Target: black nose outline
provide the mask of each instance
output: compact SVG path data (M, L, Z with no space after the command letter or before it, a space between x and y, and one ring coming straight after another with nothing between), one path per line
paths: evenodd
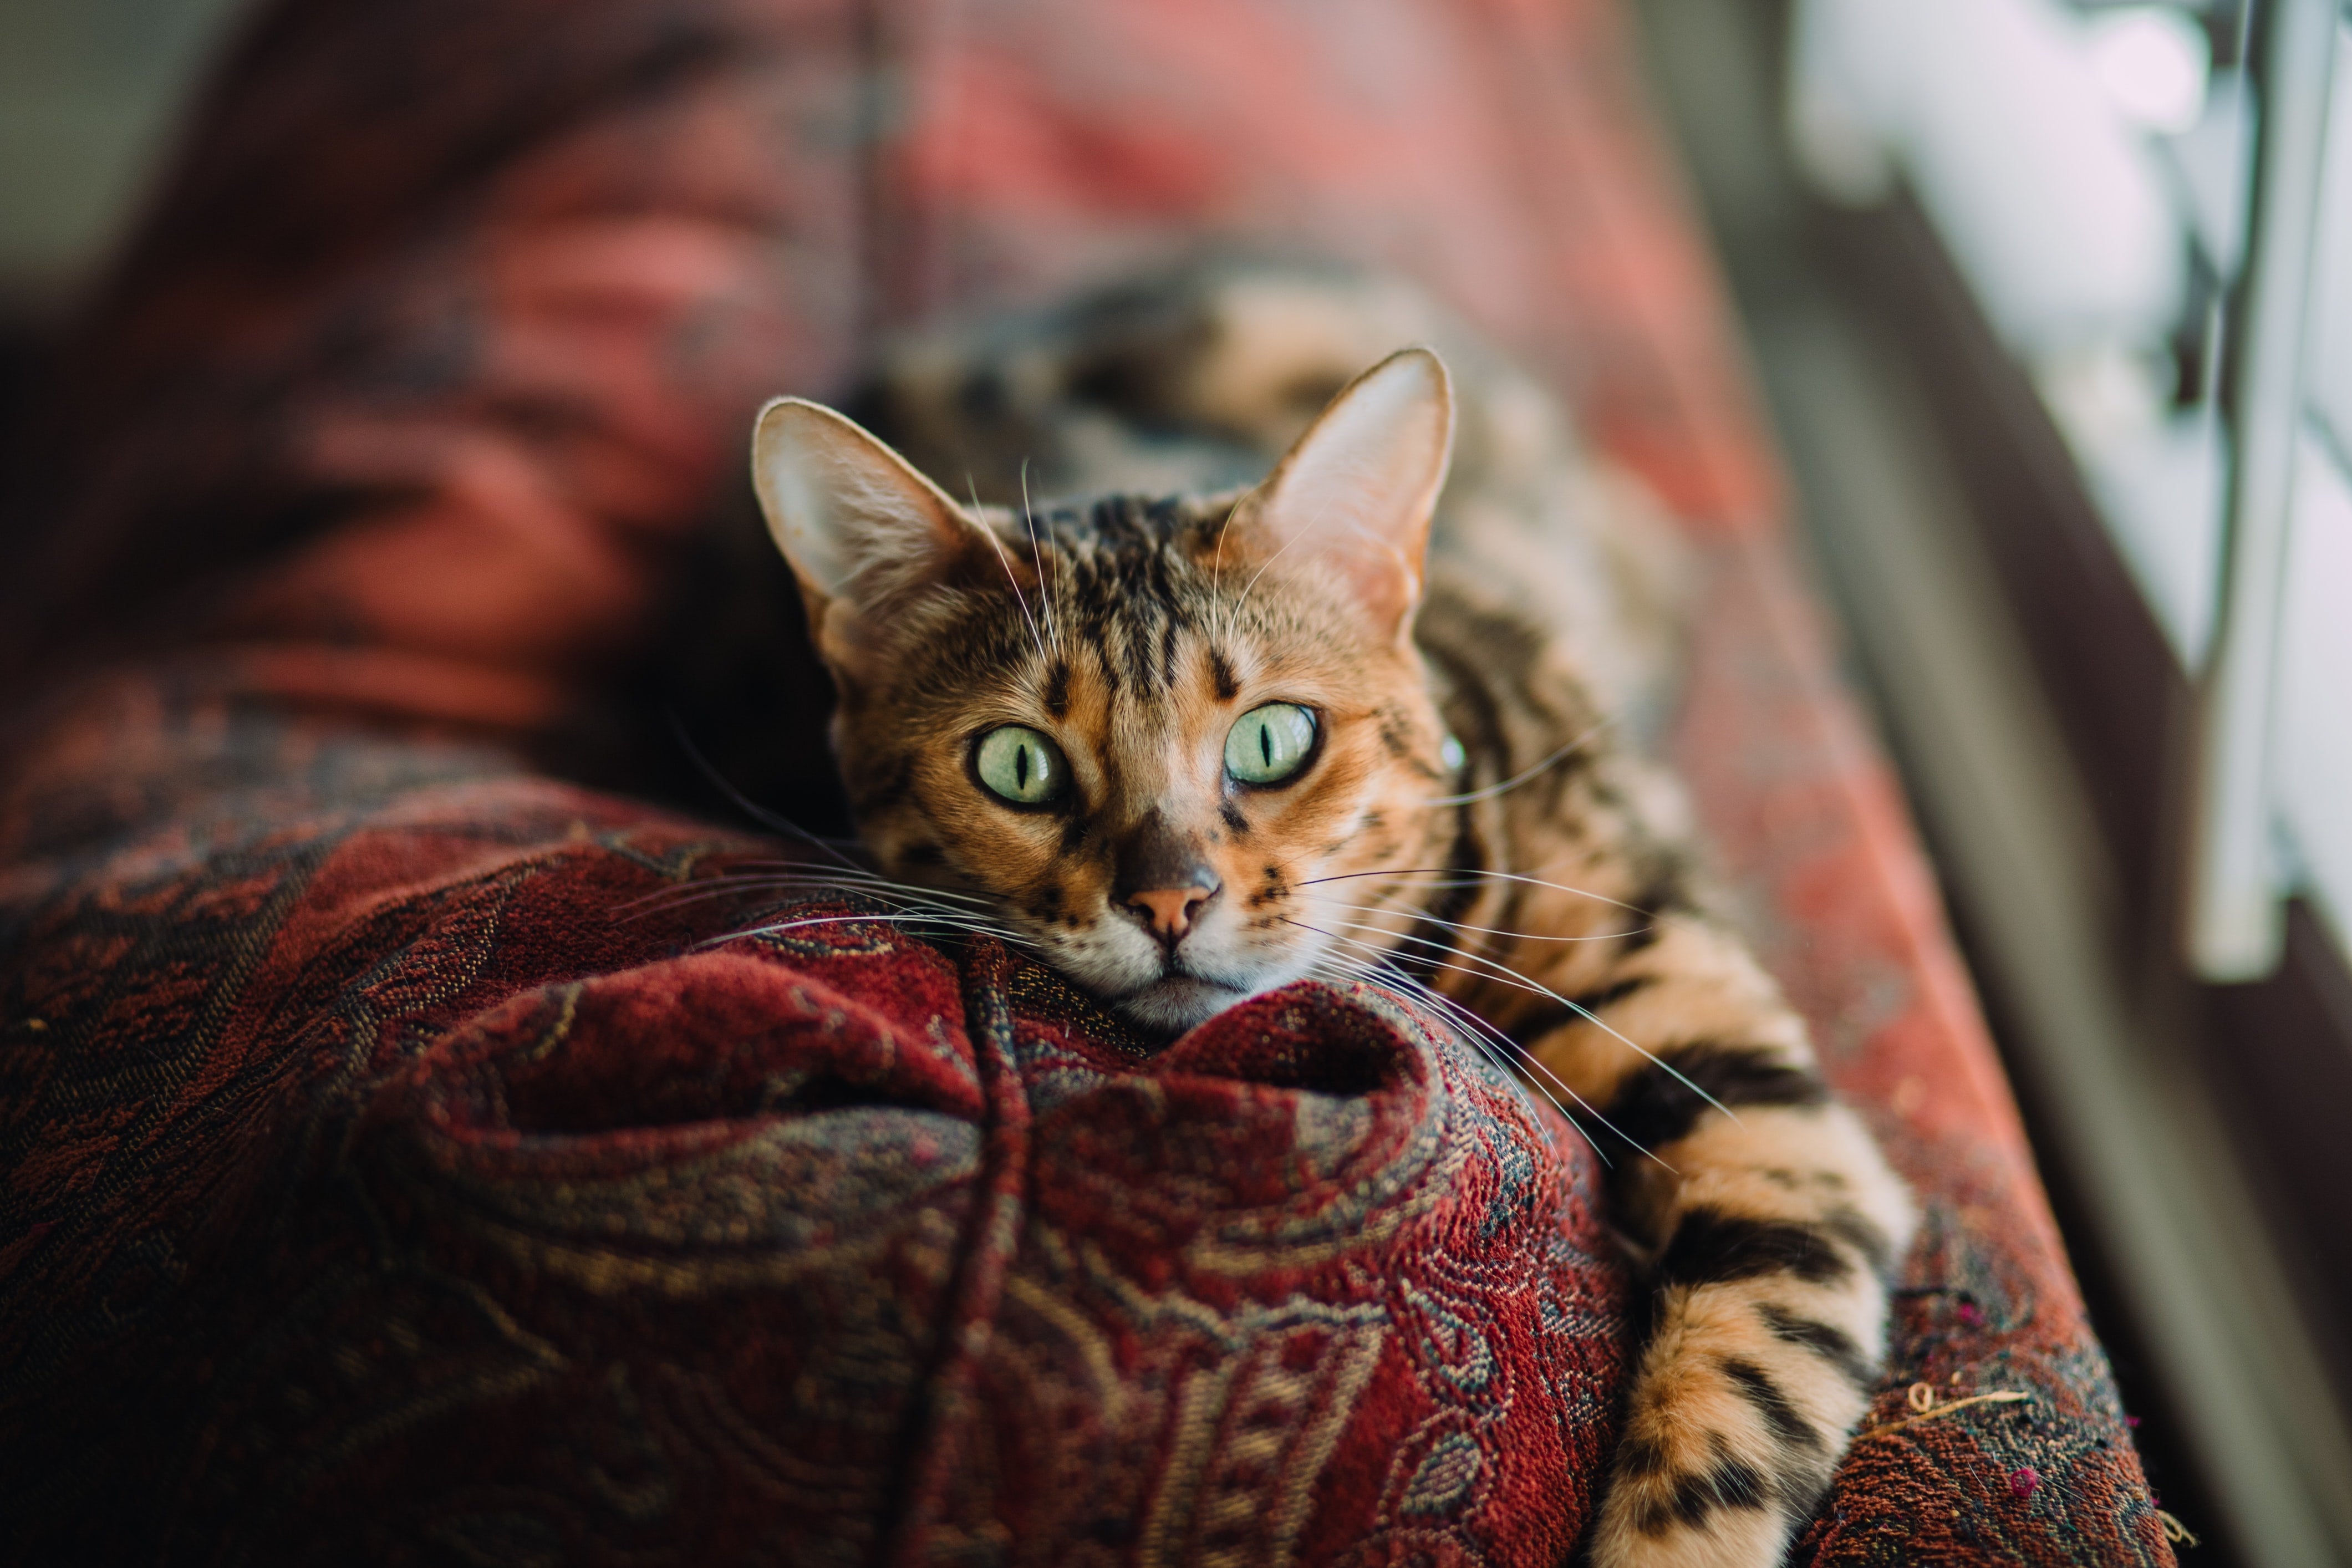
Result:
M1157 807L1119 844L1114 867L1113 904L1140 918L1146 930L1171 952L1197 924L1200 911L1222 890L1222 881L1206 859L1201 837L1174 830Z

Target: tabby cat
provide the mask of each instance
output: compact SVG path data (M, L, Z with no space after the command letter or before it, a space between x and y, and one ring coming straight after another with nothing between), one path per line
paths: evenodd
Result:
M1596 1564L1772 1564L1817 1505L1882 1366L1889 1284L1913 1228L1911 1204L1855 1116L1827 1094L1799 1016L1695 887L1675 790L1630 740L1658 700L1674 638L1672 561L1632 488L1578 448L1548 399L1395 285L1315 268L1217 265L1103 296L1045 320L916 345L895 358L871 405L920 459L973 498L961 503L851 418L795 398L769 404L756 429L753 479L771 531L801 584L814 640L838 689L835 747L860 834L884 874L964 899L1140 1029L1169 1037L1250 995L1309 975L1403 986L1519 1064L1528 1081L1654 1154L1614 1164L1615 1218L1648 1272L1655 1305L1590 1552ZM1338 371L1405 338L1444 341L1463 380L1430 348L1397 351L1339 389ZM1023 504L1022 489L1108 491L1078 503Z

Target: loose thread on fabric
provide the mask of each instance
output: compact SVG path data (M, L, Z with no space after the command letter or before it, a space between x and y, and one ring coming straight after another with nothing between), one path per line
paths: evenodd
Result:
M1912 1384L1906 1393L1906 1404L1915 1414L1904 1419L1866 1428L1857 1435L1857 1441L1943 1416L1973 1405L2032 1401L2035 1395L2027 1391L2003 1391L1974 1395L1939 1404L1933 1385L1920 1381Z

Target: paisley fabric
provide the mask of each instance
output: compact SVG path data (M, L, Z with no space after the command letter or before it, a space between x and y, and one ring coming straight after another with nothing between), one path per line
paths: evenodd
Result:
M0 593L0 1536L21 1563L1542 1563L1570 1555L1615 1425L1635 1297L1602 1227L1598 1158L1433 1023L1376 997L1308 984L1258 1000L1155 1056L1047 974L982 941L901 929L838 894L788 903L743 877L799 850L576 783L611 698L635 681L681 554L734 472L751 406L771 392L834 393L880 330L1050 291L1207 237L1338 251L1417 275L1546 372L1688 522L1706 595L1673 750L1764 952L1929 1213L1899 1300L1895 1370L1800 1555L1815 1563L2169 1563L2158 1517L1894 784L1842 689L1787 555L1775 470L1605 0L280 0L255 17L135 244L76 332L16 508L44 546Z
M13 949L47 962L10 973L7 1099L42 1120L12 1119L13 1194L52 1216L12 1236L3 1320L11 1356L6 1510L21 1561L755 1561L995 1560L1011 1541L1160 1561L1329 1560L1365 1542L1509 1562L1559 1558L1613 1426L1623 1282L1599 1225L1593 1165L1552 1157L1559 1138L1492 1069L1390 1002L1314 988L1263 998L1154 1056L1053 977L986 940L942 949L835 901L766 909L721 876L770 850L583 791L501 773L446 749L329 744L215 709L178 716L216 738L173 758L244 778L159 820L116 826L12 889Z

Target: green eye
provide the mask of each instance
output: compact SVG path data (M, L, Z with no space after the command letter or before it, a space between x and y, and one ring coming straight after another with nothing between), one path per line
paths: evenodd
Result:
M974 766L982 785L1003 800L1017 805L1043 805L1061 795L1066 782L1066 765L1055 742L1037 731L1022 726L1003 726L982 736L975 753Z
M1316 737L1316 719L1308 710L1288 702L1265 704L1244 715L1230 731L1224 747L1224 765L1232 777L1245 784L1270 784L1285 781L1299 770L1308 756Z

